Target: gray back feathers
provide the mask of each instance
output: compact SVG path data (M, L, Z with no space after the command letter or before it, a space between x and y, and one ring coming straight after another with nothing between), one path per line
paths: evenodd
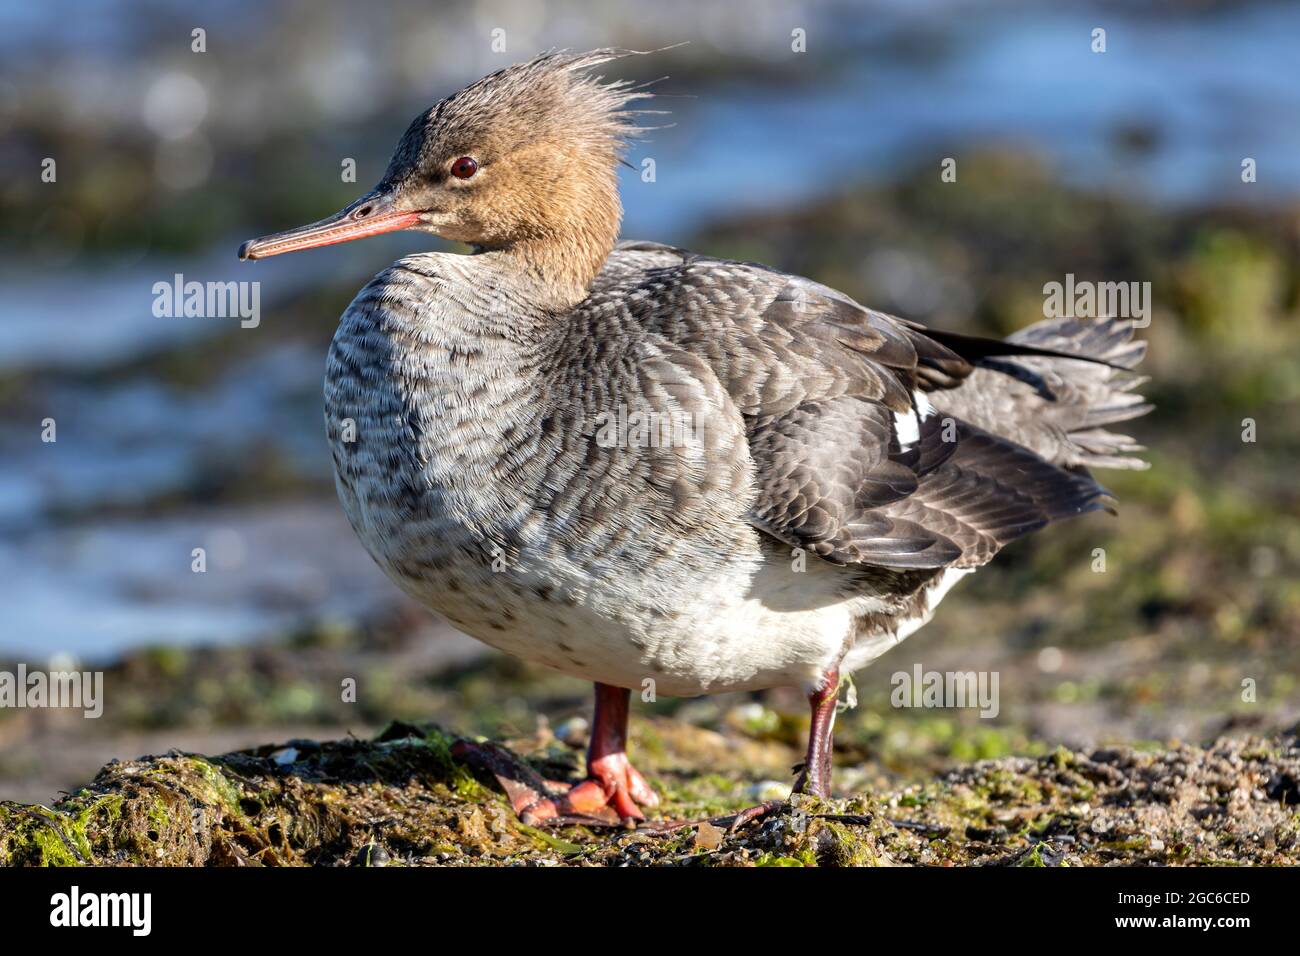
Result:
M1149 408L1129 391L1139 380L1127 372L1143 355L1128 322L1047 322L1021 332L1016 344L1101 360L1116 366L1049 356L987 357L999 346L979 339L970 359L927 337L920 327L862 307L835 290L761 266L718 260L648 243L623 243L611 256L578 313L622 311L627 321L705 359L745 421L758 491L749 516L755 528L831 562L908 569L975 566L987 562L1003 545L1052 521L1108 506L1109 496L1083 469L1084 464L1142 466L1122 453L1137 449L1130 439L1108 433L1101 426L1142 414Z

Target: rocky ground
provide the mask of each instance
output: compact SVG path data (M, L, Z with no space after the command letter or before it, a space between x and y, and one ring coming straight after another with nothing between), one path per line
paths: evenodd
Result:
M641 765L663 799L662 819L688 823L633 831L570 826L547 831L519 824L492 777L478 774L452 756L454 737L434 725L392 724L372 740L295 741L211 757L179 752L111 763L90 785L48 807L0 802L0 862L10 865L449 865L597 866L602 865L798 866L915 865L1300 865L1300 737L1224 738L1208 747L1178 746L1151 752L1122 747L976 761L927 782L893 789L865 789L828 800L795 796L773 815L730 833L727 824L737 808L783 795L791 747L708 730L660 717L640 724L635 742ZM581 727L559 739L547 731L509 744L547 778L571 776L580 768ZM838 785L861 778L861 767L838 770Z

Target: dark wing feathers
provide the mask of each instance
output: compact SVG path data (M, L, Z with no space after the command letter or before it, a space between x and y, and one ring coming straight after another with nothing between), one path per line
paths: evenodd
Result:
M759 468L756 478L758 496L751 515L754 524L774 536L839 564L856 563L867 559L863 535L879 540L891 534L890 520L871 511L881 505L908 497L918 489L917 471L890 456L891 446L898 448L893 436L892 413L878 402L853 396L843 396L822 401L805 402L782 414L765 415L749 421L750 452ZM914 538L921 530L908 528L905 532Z
M1089 475L1059 469L1029 451L962 422L957 428L956 450L952 458L926 475L913 496L884 507L884 511L919 523L954 542L961 550L961 557L952 563L958 567L973 567L986 563L1005 545L1056 520L1107 507L1109 496Z
M1081 465L1109 461L1136 446L1100 427L1147 410L1120 377L1141 358L1142 344L1131 342L1131 326L1113 323L1042 323L1012 337L1013 347L961 336L932 336L921 326L864 308L836 290L759 265L710 259L651 243L624 243L614 252L592 290L593 301L616 295L645 329L704 359L743 417L756 473L751 523L769 535L837 564L866 564L894 568L972 567L989 561L1004 544L1058 519L1107 506L1108 497ZM1039 424L1044 406L1056 414ZM1074 456L1060 453L1063 440Z
M911 382L918 365L918 347L934 360L961 367L963 360L904 322L861 306L831 288L757 264L710 259L654 243L620 243L593 286L592 297L596 302L615 294L647 330L705 357L744 416L789 410L804 401L850 395L873 399L900 413L912 408Z

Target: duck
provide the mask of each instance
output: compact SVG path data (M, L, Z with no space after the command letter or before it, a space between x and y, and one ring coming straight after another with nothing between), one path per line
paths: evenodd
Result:
M939 330L863 306L840 290L770 266L719 258L652 241L620 240L619 167L637 136L653 90L596 71L635 52L601 48L590 52L551 51L480 78L413 119L376 187L324 220L243 243L239 258L255 260L401 230L422 231L471 249L406 255L368 282L343 313L329 350L324 385L325 422L339 500L363 546L398 588L459 630L521 660L592 682L596 697L584 779L572 784L543 780L495 744L461 740L455 754L495 773L524 823L642 825L660 797L627 756L631 693L647 700L795 687L807 697L811 730L792 791L825 798L831 794L833 729L845 680L927 624L947 591L1010 543L1061 519L1115 507L1090 470L1145 468L1136 440L1108 428L1151 409L1135 390L1145 346L1126 319L1048 318L999 341Z

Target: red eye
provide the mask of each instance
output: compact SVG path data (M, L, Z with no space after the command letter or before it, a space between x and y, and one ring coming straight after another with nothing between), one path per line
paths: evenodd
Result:
M456 159L451 166L451 174L456 177L462 179L467 179L473 176L478 170L478 164L475 159L466 156Z

